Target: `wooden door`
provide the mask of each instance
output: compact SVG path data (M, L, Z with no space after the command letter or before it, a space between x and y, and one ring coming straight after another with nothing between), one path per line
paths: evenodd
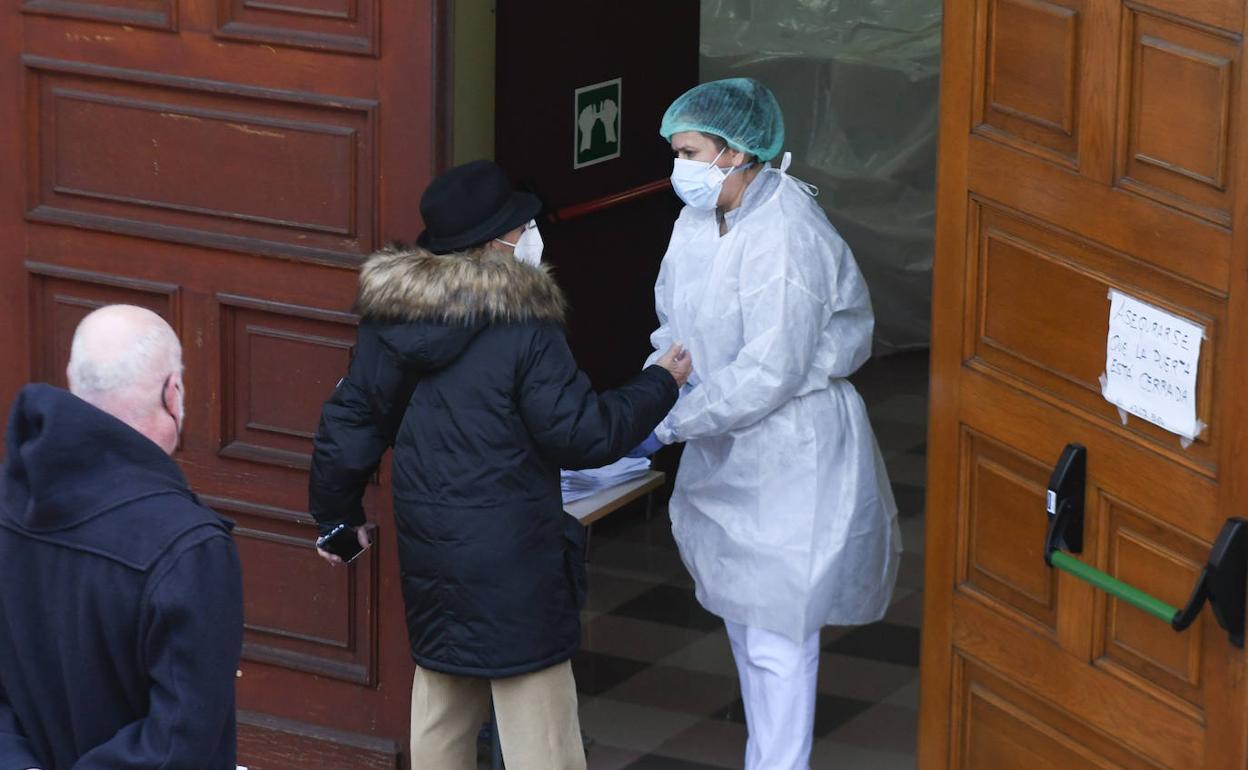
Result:
M238 687L241 763L257 770L280 768L397 767L406 741L411 676L385 470L366 502L377 515L379 547L348 569L331 569L312 554L315 529L306 509L309 451L321 404L345 369L358 320L350 314L359 261L385 241L419 234L418 197L434 170L440 145L436 48L442 0L13 0L0 13L0 399L4 407L27 379L63 383L70 335L81 316L102 303L125 302L148 306L170 320L182 339L187 369L187 421L178 458L203 501L234 520L245 580L247 634Z
M1240 389L1248 373L1248 260L1243 45L1243 0L948 0L946 7L932 378L920 768L1245 768L1244 656L1205 610L1192 628L1182 633L1044 563L1045 492L1054 463L1069 441L1087 446L1086 529L1081 559L1178 607L1185 603L1224 519L1248 512L1248 401ZM1193 444L1133 415L1125 420L1102 396L1111 288L1199 324L1205 329L1196 385L1196 412L1208 426Z

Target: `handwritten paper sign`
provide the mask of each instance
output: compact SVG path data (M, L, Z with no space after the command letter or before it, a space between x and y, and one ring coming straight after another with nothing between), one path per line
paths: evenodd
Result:
M1171 313L1111 289L1109 326L1106 359L1106 376L1103 388L1104 398L1131 414L1158 425L1187 439L1194 439L1202 429L1196 414L1196 382L1203 328Z

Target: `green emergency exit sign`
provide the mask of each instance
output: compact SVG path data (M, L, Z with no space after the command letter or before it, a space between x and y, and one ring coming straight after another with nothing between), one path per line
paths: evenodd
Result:
M616 78L576 89L574 99L574 168L576 169L620 157L621 153L622 79Z

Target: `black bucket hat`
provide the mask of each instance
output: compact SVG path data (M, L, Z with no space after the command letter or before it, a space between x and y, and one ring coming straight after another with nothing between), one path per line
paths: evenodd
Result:
M421 198L420 209L426 228L417 239L418 245L434 253L441 254L462 250L488 242L534 219L542 208L540 200L532 194L514 190L505 172L493 161L477 160L447 170L432 181Z

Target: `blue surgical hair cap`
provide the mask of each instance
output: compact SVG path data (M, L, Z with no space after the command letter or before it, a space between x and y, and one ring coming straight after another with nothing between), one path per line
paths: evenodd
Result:
M684 93L671 104L663 116L659 134L669 141L674 134L686 131L698 131L722 137L732 149L756 156L760 161L768 161L780 154L785 138L783 115L773 93L763 83L751 78L731 78L701 84Z

